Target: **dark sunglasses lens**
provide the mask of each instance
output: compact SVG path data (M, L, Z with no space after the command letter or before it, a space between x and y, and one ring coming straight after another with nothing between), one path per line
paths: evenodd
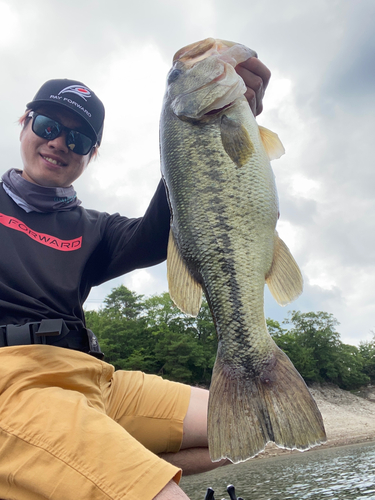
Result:
M93 142L90 138L79 132L72 130L67 134L66 143L70 150L80 155L85 155L89 153L93 146Z
M54 140L63 130L67 130L66 143L70 150L79 155L85 155L89 153L94 145L93 140L87 136L77 131L65 129L59 122L42 115L35 115L32 124L32 129L35 134L42 138L49 140Z
M59 134L61 130L60 124L56 121L42 115L36 115L33 120L32 127L33 132L40 137L48 140L52 140L56 138Z

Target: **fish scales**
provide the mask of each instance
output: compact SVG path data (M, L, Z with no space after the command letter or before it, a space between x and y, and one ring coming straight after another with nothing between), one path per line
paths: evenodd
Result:
M193 315L199 311L199 295L203 289L210 307L218 336L218 351L210 391L208 430L210 453L213 460L228 458L235 462L244 460L259 453L270 440L282 447L305 449L324 440L325 436L321 416L302 379L289 360L277 347L268 333L264 313L264 287L266 278L272 292L281 304L299 294L302 281L298 268L284 243L278 238L275 228L278 217L278 200L274 177L261 133L244 96L244 85L233 69L234 65L249 57L249 50L240 45L210 39L186 51L181 50L169 76L160 125L160 142L162 170L171 209L171 233L168 251L168 275L171 297L182 310Z
M177 131L171 131L167 139L171 150L175 152L172 162L177 164L183 161L183 176L177 169L171 176L170 185L174 195L173 224L178 244L185 259L196 272L197 278L202 284L209 298L220 342L222 329L230 338L230 359L234 348L239 359L249 354L242 347L242 338L247 333L251 337L250 344L269 343L267 337L258 335L257 330L264 331L264 319L263 300L264 278L272 263L274 230L277 219L277 198L272 170L263 157L265 154L258 145L251 158L251 168L239 167L230 160L222 144L220 130L221 114L212 120L202 137L201 127L193 127L188 136L190 141L181 142L181 126L190 129L190 123L176 123ZM243 98L236 106L225 112L225 116L238 118L242 107L247 111L247 101ZM253 244L255 240L259 241L261 248ZM249 364L254 365L259 360L252 360Z

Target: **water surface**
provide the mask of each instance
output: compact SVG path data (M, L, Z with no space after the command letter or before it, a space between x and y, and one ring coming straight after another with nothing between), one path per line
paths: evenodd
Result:
M226 489L227 484L233 484L236 489L236 494L247 500L286 500L299 499L318 500L375 499L375 442L366 444L324 449L315 449L308 452L258 460L252 460L239 464L225 467L203 474L182 478L181 487L192 500L203 500L208 486L212 487L215 491L215 499L220 500L224 498L229 499Z

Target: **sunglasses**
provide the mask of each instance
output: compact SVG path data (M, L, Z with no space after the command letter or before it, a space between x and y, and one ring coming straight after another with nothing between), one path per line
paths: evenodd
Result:
M64 130L66 133L66 146L75 153L83 156L88 154L97 143L89 137L78 131L70 129L64 126L59 122L48 117L34 112L30 112L29 117L32 117L32 130L37 136L50 141L56 139Z

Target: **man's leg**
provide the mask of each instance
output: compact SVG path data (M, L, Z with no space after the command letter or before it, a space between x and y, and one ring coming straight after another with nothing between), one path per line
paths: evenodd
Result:
M160 492L160 493L155 496L153 500L189 500L189 498L184 492L174 481L170 481Z
M95 500L121 500L125 498L153 499L174 477L177 481L181 472L145 448L106 414L101 389L112 378L113 370L111 366L82 353L49 346L11 346L0 350L0 457L0 498L16 498L20 500L65 500L75 498Z
M209 391L192 386L191 391L190 400L187 412L183 422L183 436L180 451L176 453L165 453L159 454L160 457L172 464L182 469L184 475L189 475L208 471L224 465L230 464L230 460L223 460L216 462L212 462L210 458L208 449L207 426L207 412Z
M208 405L209 391L207 390L195 387L191 387L191 391L189 404L186 415L183 422L183 437L181 446L181 450L195 448L208 448L207 425L207 417Z
M169 381L153 375L149 375L139 372L130 372L116 371L108 388L109 391L107 413L148 449L176 467L182 468L184 475L193 474L210 470L231 462L224 460L213 463L210 459L208 450L207 425L208 391L206 390ZM103 388L104 394L107 389Z

